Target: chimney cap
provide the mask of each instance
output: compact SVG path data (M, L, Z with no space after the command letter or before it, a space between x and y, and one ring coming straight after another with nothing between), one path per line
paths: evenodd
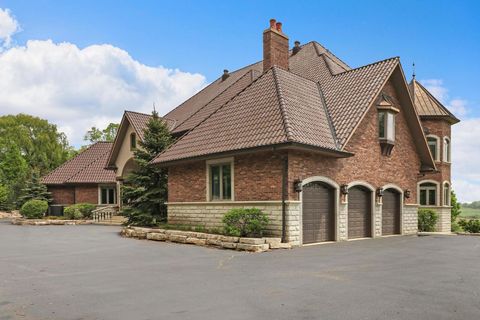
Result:
M300 41L296 40L294 43L296 47L299 47L300 45Z
M222 81L225 81L230 75L228 70L226 69L224 69L223 72L223 74L221 78L222 78Z
M274 18L270 19L270 27L271 29L275 29L276 27L276 19L272 19Z
M281 22L277 22L276 25L276 30L281 33L282 33L282 24Z

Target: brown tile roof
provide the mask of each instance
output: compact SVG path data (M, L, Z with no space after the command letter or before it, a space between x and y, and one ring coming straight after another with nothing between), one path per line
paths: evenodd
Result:
M314 82L284 70L274 67L264 74L236 96L221 107L184 136L170 148L158 156L152 163L166 162L222 152L288 143L297 143L335 151L338 151L318 85Z
M180 131L190 130L168 149L154 159L153 163L160 163L276 144L289 143L296 143L342 154L349 139L388 79L397 68L401 69L398 58L392 58L353 69L318 43L311 42L302 46L300 51L290 56L288 72L275 67L249 84L240 80L245 78L245 70L261 72L261 62L232 73L236 75L229 84L219 89L221 84L217 81L180 106L169 113L166 117L174 118L181 115L183 120L175 128Z
M97 142L86 149L79 154L77 156L66 162L42 178L42 183L49 185L75 183L116 183L115 173L114 171L105 169L107 159L113 144L109 142Z
M459 120L422 85L417 81L414 78L409 85L410 90L412 94L417 112L420 116L431 117L429 116L438 117L445 117L449 119L452 123L456 123L460 121Z

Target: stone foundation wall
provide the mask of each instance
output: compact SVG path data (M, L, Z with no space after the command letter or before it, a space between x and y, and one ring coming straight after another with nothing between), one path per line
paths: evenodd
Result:
M451 207L438 207L433 209L438 213L438 220L436 226L436 231L439 232L451 232Z
M258 208L267 214L270 222L267 228L267 236L280 237L282 232L282 206L281 201L262 202L250 201L238 201L234 202L203 202L171 203L168 204L168 222L172 224L200 225L209 228L219 228L223 227L222 219L225 213L234 208ZM300 245L300 202L296 201L287 201L286 227L287 241L293 245Z
M414 205L405 205L403 208L403 230L402 230L404 235L417 234L418 230L418 206Z

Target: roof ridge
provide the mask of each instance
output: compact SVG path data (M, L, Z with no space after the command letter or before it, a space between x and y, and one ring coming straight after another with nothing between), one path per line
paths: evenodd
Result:
M332 59L329 58L331 61L341 68L345 70L344 72L353 69L350 67L344 62L336 56L330 51L326 48L317 42L316 41L312 41L313 45L314 43L314 48L318 56L322 56L331 74L334 75L334 74L331 69L326 60L325 57L329 57L325 54L327 53L331 54L334 57L346 65L349 69L345 68L345 66L343 66L336 61ZM323 53L320 53L318 48L317 45L319 45L327 52Z
M90 167L106 154L110 152L110 148L102 153L92 161L90 162L85 166L78 171L67 179L64 181L67 182L77 176L88 168Z
M100 142L95 142L87 147L87 148L83 150L78 154L65 162L50 172L44 176L43 176L41 180L43 180L45 179L57 171L64 167L68 164L70 163L78 157L86 152L94 146ZM90 162L81 168L75 173L72 175L76 175L79 172L83 170L86 166L88 166L91 162ZM69 177L67 180L70 179ZM96 160L91 161L93 162L94 161Z
M338 139L335 128L332 121L330 113L327 107L327 105L320 82L317 82L317 87L319 91L319 95L322 102L327 119L334 141L335 145L338 150L340 150L340 147Z
M161 152L154 157L150 162L152 162L156 159L161 155L173 147L177 142L181 140L190 133L219 111L226 105L241 94L242 93L249 88L260 79L264 77L264 75L268 73L266 72L265 72L255 79L250 83L243 89L241 90L228 100L218 108L216 110L206 117L196 125L194 127L187 131L181 136L173 143Z
M279 80L277 73L277 71L278 67L274 65L271 69L273 74L273 77L277 94L277 97L279 102L279 106L282 117L285 133L288 142L293 140L292 134L293 136L292 128L290 124L289 120L285 106L286 105L280 85Z
M355 71L358 71L371 66L385 62L392 60L398 60L399 62L399 56L394 56L396 57L393 57L385 59L370 63L366 65L361 66L357 68L355 68L341 72L337 74L334 74L333 77L335 77L346 74L347 73Z
M186 121L190 119L195 115L201 110L202 110L208 105L229 89L234 85L244 78L246 76L249 74L253 74L252 73L253 70L248 70L248 71L232 83L219 93L216 95L200 108L197 110L183 121L174 127L178 127L185 123Z

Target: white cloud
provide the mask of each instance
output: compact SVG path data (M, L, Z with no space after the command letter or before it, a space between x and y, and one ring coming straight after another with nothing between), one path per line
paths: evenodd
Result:
M77 146L81 145L84 133L92 126L104 126L110 122L119 121L125 109L151 113L153 102L161 115L165 113L200 89L205 85L205 77L199 74L194 74L165 68L161 66L154 67L145 65L133 59L126 51L110 45L94 45L81 49L70 43L55 43L51 41L30 40L23 46L11 47L0 54L0 114L28 113L50 120L66 133L71 143Z
M0 51L4 48L9 47L11 43L12 35L19 31L20 31L20 27L17 21L11 14L10 9L4 9L0 8Z
M428 91L434 95L437 99L443 103L445 102L448 97L448 90L443 85L443 80L439 79L427 79L419 81L426 87Z
M466 100L460 99L454 99L450 101L446 107L454 114L459 117L464 117L467 113L468 111L467 106L468 104Z

